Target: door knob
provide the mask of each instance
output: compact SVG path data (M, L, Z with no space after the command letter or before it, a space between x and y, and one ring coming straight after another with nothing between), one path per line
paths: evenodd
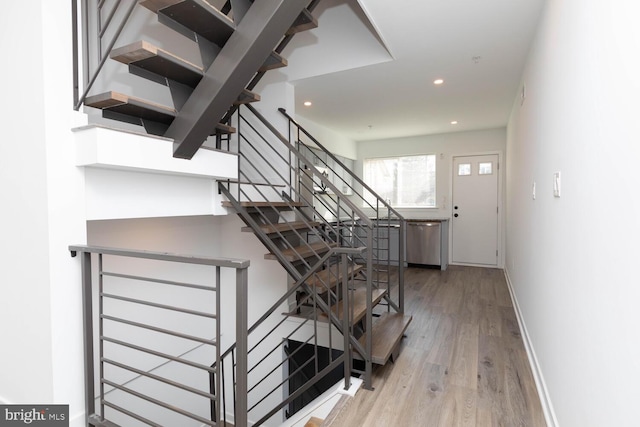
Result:
M458 213L455 213L454 216L455 217L457 218L459 215Z
M454 206L454 209L457 210L458 208L458 206Z

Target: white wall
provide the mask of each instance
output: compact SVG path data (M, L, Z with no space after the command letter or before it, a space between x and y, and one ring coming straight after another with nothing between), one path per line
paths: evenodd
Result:
M291 116L303 127L318 141L328 150L332 153L340 156L355 160L357 157L357 143L337 133L302 116ZM302 135L303 140L306 144L313 145L310 139L304 135Z
M428 209L424 208L402 209L398 211L407 218L449 218L451 214L451 172L452 158L457 155L504 152L506 141L505 128L409 137L371 141L362 141L358 143L358 155L356 165L356 174L361 177L363 160L367 158L375 158L402 155L436 154L436 181L437 207Z
M640 289L637 276L638 251L635 244L640 236L640 200L637 195L640 123L638 119L640 29L636 21L640 6L632 0L592 1L548 1L523 77L526 93L524 105L516 100L508 128L507 161L508 185L507 270L550 401L560 426L629 426L637 424L638 379L640 375L640 340L635 330L640 321ZM552 175L561 170L562 184L560 199L553 196ZM537 198L532 200L532 183L537 183Z
M2 243L0 247L0 281L2 288L0 303L0 334L3 340L0 368L0 400L12 403L53 403L70 404L71 425L82 425L81 418L83 412L82 385L81 311L78 260L69 256L68 245L85 242L83 190L83 175L74 165L75 158L70 128L83 122L72 109L70 18L69 10L49 1L8 3L0 19L0 47L12 62L0 71L5 99L2 108L4 142L0 149L0 186L4 201L0 216Z

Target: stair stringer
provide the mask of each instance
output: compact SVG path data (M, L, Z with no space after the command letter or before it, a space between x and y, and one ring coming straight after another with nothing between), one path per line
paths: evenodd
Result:
M291 26L306 4L297 0L266 0L253 3L232 35L206 72L203 78L169 127L165 135L175 140L174 157L191 158L211 133L211 118L222 118L247 83L270 55L274 47Z

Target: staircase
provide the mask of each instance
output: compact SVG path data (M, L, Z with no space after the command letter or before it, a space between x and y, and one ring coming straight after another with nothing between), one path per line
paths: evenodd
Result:
M343 369L346 388L352 375L362 375L365 388L371 389L373 365L383 365L394 359L411 316L404 314L404 219L318 141L281 109L282 114L289 122L289 135L283 135L249 104L261 100L253 90L266 71L287 65L281 53L295 34L318 25L311 13L318 0L228 0L215 7L214 0L145 0L134 2L123 13L109 13L100 9L105 2L78 1L98 15L98 45L109 45L100 49L93 74L86 74L82 96L76 90L76 105L101 109L103 117L143 127L147 133L174 139L174 157L189 159L213 136L216 146L238 154L238 180L219 182L218 191L226 197L223 206L236 213L245 224L241 231L252 233L265 248L265 259L277 261L289 275L288 290L251 325L235 338L239 339L213 362L210 396L222 396L222 400L211 400L211 424L260 425L269 421L333 370ZM197 45L201 58L197 64L146 39L118 44L119 37L137 6L156 14L158 22ZM173 105L166 105L115 90L92 92L93 87L107 59L127 66L130 73L168 89ZM282 354L290 339L314 346L316 355L304 364L314 368L301 387L291 379L304 367L289 363L294 354ZM120 24L109 43L102 39L114 16L120 16ZM330 349L330 359L325 366L318 362L318 349Z
M282 110L282 114L289 120L292 131L288 136L281 135L252 105L239 107L234 125L238 130L237 138L229 142L228 149L239 154L239 180L219 182L219 189L228 200L222 204L237 213L246 225L241 231L253 233L266 248L265 259L277 260L291 277L288 293L253 327L260 327L272 313L286 321L309 321L316 330L319 322L329 325L343 338L337 342L323 342L320 346L345 349L345 378L353 374L363 376L365 388L370 389L373 365L384 365L396 354L401 339L412 317L404 313L403 250L398 250L399 259L391 259L389 253L393 244L389 237L389 228L399 229L399 236L404 236L404 219L305 130ZM318 371L307 383L311 386L324 374ZM362 360L365 369L356 369L354 360ZM312 333L307 339L323 341ZM282 302L287 302L286 312L281 311ZM394 244L404 248L402 238ZM264 334L254 338L260 343ZM309 141L314 147L303 143L302 139Z
M160 23L175 31L177 37L183 37L196 43L201 55L201 62L196 64L181 58L179 52L170 52L143 40L112 49L134 11L134 6L127 11L106 52L99 49L98 66L91 78L86 78L84 95L76 101L76 109L82 104L102 110L103 117L141 126L149 133L174 139L174 157L190 159L211 135L232 134L236 130L226 124L238 104L259 101L259 96L246 88L253 88L267 71L288 65L280 54L295 33L317 27L317 22L310 12L318 1L280 0L229 0L219 9L211 5L215 0L142 0L138 5L156 14ZM89 94L107 58L127 65L130 73L167 87L174 105L163 105L128 94L112 91ZM103 11L100 1L96 11L99 37L96 43L101 45L114 16L119 16L117 8ZM91 11L91 2L84 1L83 6Z

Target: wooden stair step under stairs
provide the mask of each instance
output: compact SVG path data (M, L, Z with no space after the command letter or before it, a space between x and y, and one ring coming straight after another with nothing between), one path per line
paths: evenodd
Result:
M349 316L354 315L351 322L353 326L358 323L366 314L367 301L366 288L358 288L350 293L350 302L354 310L350 311ZM372 289L372 306L376 306L386 294L386 290L382 289ZM333 313L342 321L344 300L339 300L332 308ZM326 318L326 314L321 314L321 316Z
M372 330L372 361L374 364L383 365L387 362L397 348L403 335L409 324L412 320L412 316L400 313L393 313L385 312L373 323ZM359 340L364 348L366 344L366 335L363 335Z
M317 417L312 417L305 423L304 427L321 427L323 424L324 420Z
M334 289L338 283L342 281L343 275L342 266L338 264L319 271L311 276L306 282L309 286L319 293L325 292L330 289ZM352 279L356 275L363 270L365 266L360 264L350 265L347 268L347 275L348 279Z
M146 41L142 40L113 50L110 58L129 66L137 67L162 78L167 78L187 86L194 89L204 76L204 68L194 64L172 53L162 49ZM261 96L246 89L245 88L234 103L236 105L259 101Z
M292 35L296 33L313 29L318 27L318 23L317 19L313 16L309 10L304 9L300 15L296 19L289 30L286 33L286 35Z
M258 227L266 234L272 234L290 232L301 230L309 230L320 225L320 222L315 221L311 222L298 221L296 222L290 222L270 224L263 224ZM241 232L254 232L254 230L250 227L242 227Z
M257 71L263 73L267 71L279 68L285 67L288 65L288 61L282 56L278 52L272 51L265 61L263 65Z
M165 132L157 131L150 131L145 121L151 122L166 128L172 123L175 118L177 113L174 108L113 91L103 93L86 98L85 105L91 107L103 110L103 116L130 123L145 126L149 132L162 136ZM222 133L233 133L236 131L233 127L220 123L215 126L216 130Z
M224 46L235 30L236 27L232 19L213 6L205 0L144 0L140 4L160 16L164 16L170 20L175 22L187 29L220 47Z
M337 247L337 243L328 243L321 241L319 242L310 243L295 247L281 250L281 253L287 261L292 262L303 261L301 260L315 256L322 256L332 248ZM264 259L271 260L277 260L276 255L272 253L264 254Z
M233 20L205 0L144 0L140 4L156 14L163 15L202 37L221 47L226 43L235 30L235 24ZM296 19L285 35L290 35L318 27L318 21L306 8Z

